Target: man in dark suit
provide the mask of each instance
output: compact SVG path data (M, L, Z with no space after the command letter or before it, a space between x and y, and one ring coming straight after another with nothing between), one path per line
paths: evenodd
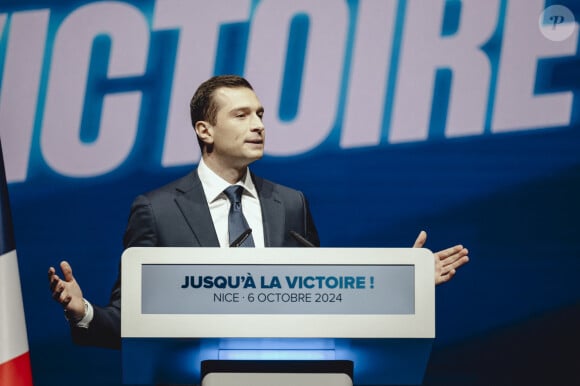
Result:
M227 247L244 233L244 229L252 229L242 246L269 247L295 247L304 245L293 236L294 232L302 236L312 245L319 246L320 242L306 199L301 192L268 181L254 175L249 170L248 165L263 156L265 132L262 120L264 109L249 83L241 77L228 75L213 77L199 86L190 103L191 119L203 155L197 169L186 176L152 192L137 197L133 204L124 238L124 248L138 246L161 247ZM81 288L73 277L70 265L61 261L62 279L56 274L55 268L50 267L48 275L53 298L61 304L70 323L73 340L78 344L120 348L120 310L121 284L119 275L112 292L109 305L105 307L94 306L83 298ZM436 267L435 277L438 284L451 279L457 268L468 261L467 250L460 245L435 253ZM427 235L421 231L414 247L422 247ZM231 219L233 208L239 209L236 220Z

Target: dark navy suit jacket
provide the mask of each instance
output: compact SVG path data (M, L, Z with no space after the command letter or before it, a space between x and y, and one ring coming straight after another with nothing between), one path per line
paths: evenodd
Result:
M124 237L124 247L219 247L218 239L199 177L196 170L188 175L154 191L138 196L133 203ZM262 213L265 247L298 247L302 246L289 232L293 231L299 233L316 246L320 245L318 234L313 221L307 200L301 192L263 179L251 174L259 196ZM71 331L74 342L78 344L114 348L120 348L121 285L120 272L112 291L109 305L102 307L93 305L94 317L88 329L72 327Z

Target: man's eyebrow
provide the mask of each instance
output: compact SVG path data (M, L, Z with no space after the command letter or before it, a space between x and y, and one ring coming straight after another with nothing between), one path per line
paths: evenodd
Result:
M247 112L248 111L252 111L253 109L252 107L248 106L239 106L232 108L229 113L233 113L241 111ZM256 111L259 113L264 113L265 110L263 106L261 106L256 109Z

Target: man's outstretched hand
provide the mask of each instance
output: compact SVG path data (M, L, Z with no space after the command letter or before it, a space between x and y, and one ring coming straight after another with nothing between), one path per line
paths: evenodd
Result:
M84 306L82 290L74 278L71 267L67 261L61 261L60 266L63 276L62 280L57 274L54 267L50 267L48 271L48 277L50 289L52 293L52 298L60 304L61 304L69 318L75 320L81 320L85 314L85 306Z
M468 253L468 249L463 247L462 245L457 245L434 253L435 263L435 283L436 285L444 283L450 280L456 273L457 269L469 261ZM421 248L425 245L427 238L427 234L425 231L421 231L418 236L413 246L415 248Z

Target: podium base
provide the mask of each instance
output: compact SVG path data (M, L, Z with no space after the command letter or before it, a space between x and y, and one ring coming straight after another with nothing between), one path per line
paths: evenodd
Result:
M269 386L273 385L282 386L292 386L296 385L307 386L353 386L353 362L346 360L334 360L326 361L308 360L304 361L294 360L206 360L201 362L202 386Z
M186 338L123 338L122 346L123 370L123 383L128 385L145 384L202 384L201 363L207 361L225 364L229 361L238 362L253 361L274 363L278 361L303 361L313 363L319 362L349 361L355 364L352 372L354 384L362 386L379 385L421 385L430 353L433 339L288 339L208 338L204 339ZM273 359L274 355L260 355L260 350L271 354L277 350L286 353L293 350L302 353L311 352L301 357L293 356L279 356ZM223 357L224 351L235 352L245 351L253 353L252 356Z

